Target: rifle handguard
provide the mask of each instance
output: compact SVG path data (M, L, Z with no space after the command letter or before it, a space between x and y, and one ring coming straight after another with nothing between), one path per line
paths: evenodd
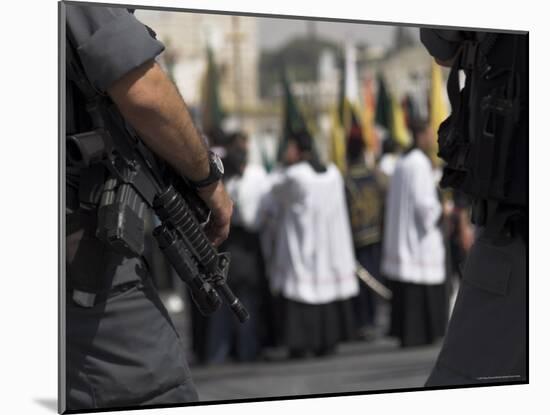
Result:
M163 225L174 231L177 239L183 242L187 251L196 264L199 274L204 276L204 281L213 287L215 295L219 293L242 323L249 318L249 314L240 301L226 284L227 275L230 259L227 253L219 254L213 245L209 241L200 224L183 197L177 192L173 186L169 186L165 191L158 194L154 201L153 206L156 213ZM185 276L178 274L185 281ZM210 296L215 296L210 292Z

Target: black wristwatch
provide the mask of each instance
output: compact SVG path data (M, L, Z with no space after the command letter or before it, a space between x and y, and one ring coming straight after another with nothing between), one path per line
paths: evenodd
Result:
M209 175L204 179L197 181L188 180L189 184L195 188L200 188L205 187L213 183L222 179L224 172L224 167L222 161L218 155L211 151L208 152L209 160Z

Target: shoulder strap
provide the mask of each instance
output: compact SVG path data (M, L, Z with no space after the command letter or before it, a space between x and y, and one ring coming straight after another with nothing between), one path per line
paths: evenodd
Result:
M99 113L99 107L102 100L105 99L106 95L93 86L86 75L79 58L69 32L67 32L66 53L67 65L67 79L71 80L82 94L86 101L86 109L90 117L94 128L104 128L104 123L102 117Z
M490 67L487 62L487 57L494 46L498 37L498 33L484 33L481 39L473 40L467 40L463 41L462 47L458 61L459 65L461 69L470 70L478 69L484 72L490 69Z
M499 35L498 33L485 33L483 37L479 40L470 40L464 41L460 51L451 69L449 76L447 87L447 91L453 112L458 112L461 106L459 80L458 76L459 69L463 69L467 71L478 70L482 71L482 73L491 69L487 62L487 57L494 46Z
M487 32L483 38L479 41L479 47L482 54L482 55L486 57L490 52L492 49L498 38L498 33L489 33Z
M506 92L508 98L513 98L517 92L519 96L519 91L520 85L517 85L516 78L516 74L518 58L518 52L519 54L518 46L519 40L518 35L515 34L513 42L513 61L509 77L508 86Z
M102 95L97 89L92 86L84 72L69 33L68 33L66 45L67 73L67 77L77 86L88 102L95 100Z

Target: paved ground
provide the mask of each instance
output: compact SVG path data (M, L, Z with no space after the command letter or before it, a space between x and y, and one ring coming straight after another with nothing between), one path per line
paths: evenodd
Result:
M229 363L213 366L202 366L192 365L191 369L201 400L206 401L271 397L344 392L357 392L422 387L432 368L440 348L440 344L414 348L401 349L395 340L388 338L381 338L373 342L357 342L341 344L336 354L332 356L319 358L310 358L303 360L287 360L285 349L273 349L266 352L266 359L256 363ZM190 348L188 331L190 326L189 313L183 310L172 314L172 318L186 343L186 349ZM389 308L387 304L381 304L379 316L379 327L387 327L389 323ZM167 302L167 296L163 293L163 300ZM192 356L189 350L187 356Z
M439 345L418 348L400 349L393 340L383 339L372 343L357 342L341 345L336 355L322 358L311 358L300 361L288 361L282 357L283 352L278 350L272 351L272 360L251 364L230 363L218 366L206 367L192 367L192 373L202 401L301 395L337 392L366 391L422 387L428 376L439 350Z

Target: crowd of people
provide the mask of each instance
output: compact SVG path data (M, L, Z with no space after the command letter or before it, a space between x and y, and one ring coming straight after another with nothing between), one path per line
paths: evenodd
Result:
M263 166L249 162L249 138L241 131L225 135L222 146L213 147L223 158L225 169L224 181L234 206L229 237L218 249L232 254L228 280L233 290L250 312L251 318L245 325L240 323L225 306L207 318L196 310L192 312L193 350L197 362L217 365L229 360L254 361L264 357L263 350L274 347L284 348L290 359L333 354L339 343L350 341L372 341L383 336L395 337L402 347L433 344L444 335L450 309L453 278L459 277L459 266L473 239L472 227L467 220L468 202L457 195L443 195L438 188L439 169L431 156L435 140L428 122L417 120L409 125L414 143L404 150L390 137L386 139L378 156L371 157L361 136L348 139L347 170L343 175L333 163L323 163L317 155L314 141L307 131L295 131L286 138L279 165L268 173ZM360 270L365 271L370 281L360 278ZM382 286L389 295L380 292L376 286Z

